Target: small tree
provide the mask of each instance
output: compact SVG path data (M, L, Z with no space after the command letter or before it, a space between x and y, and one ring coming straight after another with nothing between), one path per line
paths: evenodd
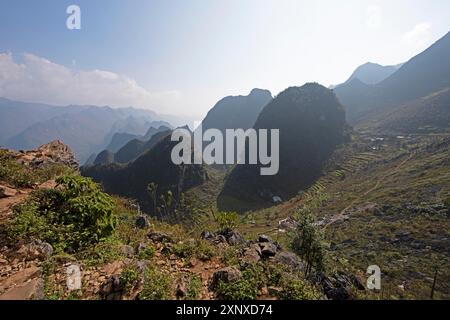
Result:
M150 196L152 201L153 207L155 214L157 211L157 192L158 186L156 183L152 182L148 184L147 188L147 192L148 192Z
M215 217L217 223L218 223L220 230L231 229L232 229L236 228L238 224L239 218L238 214L235 212L219 212Z
M311 273L312 267L318 271L323 271L325 268L325 260L326 252L325 247L323 244L323 237L320 229L314 225L314 220L310 212L303 211L301 216L299 217L298 226L294 232L293 238L290 245L291 249L303 259L305 263L305 276Z

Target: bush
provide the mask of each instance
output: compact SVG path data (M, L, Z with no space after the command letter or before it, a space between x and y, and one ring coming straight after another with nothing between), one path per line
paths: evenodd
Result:
M173 245L172 252L176 255L181 258L189 258L193 256L196 251L196 244L193 242L188 242L181 242Z
M235 212L220 212L216 214L215 218L217 223L218 223L220 230L233 229L235 229L238 225L239 217L237 213Z
M169 300L171 297L172 284L172 280L170 276L154 268L149 268L146 272L144 278L144 283L143 288L138 297L143 300Z
M152 245L151 247L150 245L145 248L139 253L139 259L148 260L152 259L155 255L156 254L156 250Z
M228 283L223 282L219 282L218 286L217 293L221 299L228 300L254 300L257 298L258 290L265 285L264 270L260 266L256 265L248 265L242 272L242 278L236 281Z
M16 218L12 221L11 232L14 237L36 237L53 245L57 249L64 250L77 250L91 244L98 243L112 234L116 224L116 217L114 213L114 203L111 197L100 190L99 186L90 179L75 175L68 175L57 179L58 187L54 189L37 191L28 202L16 208Z
M202 283L200 277L196 275L193 275L190 281L189 286L186 297L189 300L194 300L198 299L200 292L202 288Z
M139 279L139 275L137 271L134 267L126 267L121 273L119 279L121 286L127 291L131 290L137 283Z
M285 281L284 280L283 289L280 294L279 298L285 300L316 300L320 298L320 294L317 289L305 282L299 279L289 279Z

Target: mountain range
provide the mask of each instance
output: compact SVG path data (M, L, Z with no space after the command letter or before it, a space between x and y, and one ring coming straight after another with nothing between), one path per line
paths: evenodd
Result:
M369 120L369 115L374 113L375 109L394 107L399 104L413 101L426 96L450 87L450 58L450 33L447 33L444 37L440 39L430 47L405 63L397 70L389 76L380 82L375 84L367 84L361 79L354 77L345 83L336 87L334 90L341 102L346 108L348 121L353 125Z
M182 119L171 116L161 116L152 111L132 108L124 108L114 109L109 107L87 106L54 106L45 104L21 102L0 98L0 145L17 150L28 150L53 140L62 140L71 147L82 164L95 154L106 148L110 148L114 151L119 149L130 140L145 136L149 128L164 126L173 127L166 119L175 120L175 123L183 123Z

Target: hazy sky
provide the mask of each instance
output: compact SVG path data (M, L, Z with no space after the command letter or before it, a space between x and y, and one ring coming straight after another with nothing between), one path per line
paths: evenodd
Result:
M15 99L60 104L93 104L150 108L160 113L172 113L201 116L221 98L228 95L247 94L254 87L269 89L274 95L287 87L315 81L328 86L345 81L357 66L369 61L384 64L396 64L409 59L450 31L450 1L446 0L320 0L309 1L267 0L181 0L177 1L121 0L84 0L58 1L0 0L0 95ZM66 25L66 7L74 3L81 7L81 30L67 30Z

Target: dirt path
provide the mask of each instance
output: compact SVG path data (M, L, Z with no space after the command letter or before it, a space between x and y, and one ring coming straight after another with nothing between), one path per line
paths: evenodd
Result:
M331 217L329 221L322 227L325 231L330 225L342 220L346 219L346 217L348 217L347 211L351 209L358 202L364 197L371 193L378 188L385 179L390 175L397 173L400 168L405 164L412 158L413 154L410 154L408 157L399 164L391 171L390 171L379 178L374 186L365 192L355 199L346 207L337 214Z
M9 197L4 198L0 198L0 221L1 221L9 217L12 213L12 207L18 204L23 202L29 196L32 191L39 189L44 189L53 188L56 186L56 182L54 180L50 180L40 185L35 189L28 188L26 189L18 189L16 195Z

